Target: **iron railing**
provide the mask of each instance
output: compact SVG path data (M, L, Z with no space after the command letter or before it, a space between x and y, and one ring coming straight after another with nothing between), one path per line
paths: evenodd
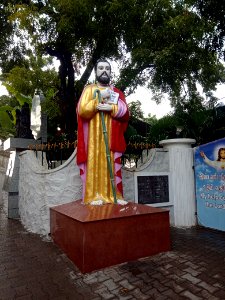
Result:
M63 141L65 142L51 143L41 144L29 145L29 150L32 150L36 152L41 151L42 155L42 165L44 165L44 160L47 160L48 169L52 169L60 165L70 157L74 151L77 145L77 141L72 142L70 141ZM153 148L155 148L155 144L143 143L145 142L137 143L138 142L133 143L129 142L127 145L127 148L121 160L122 164L128 167L136 166L137 168L138 161L143 161L143 151L146 150L148 156L148 151Z

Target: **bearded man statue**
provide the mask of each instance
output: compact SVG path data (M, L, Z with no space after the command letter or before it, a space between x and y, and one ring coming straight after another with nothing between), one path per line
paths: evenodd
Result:
M77 106L78 126L77 165L79 166L83 187L82 203L87 204L97 205L101 204L112 203L125 204L123 197L122 179L121 170L121 157L126 148L124 136L128 123L129 115L128 107L123 93L117 88L110 84L111 78L111 65L106 59L99 59L95 66L96 83L88 85L84 89ZM107 160L107 155L110 160L110 166ZM107 134L107 142L104 135ZM109 168L112 170L111 177Z

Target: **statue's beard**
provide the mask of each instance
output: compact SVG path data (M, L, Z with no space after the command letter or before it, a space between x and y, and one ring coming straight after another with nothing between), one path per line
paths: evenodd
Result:
M108 73L103 72L105 73L103 73L99 76L96 76L96 79L99 83L104 84L109 84L110 80L110 77L106 74ZM105 75L107 76L102 76Z

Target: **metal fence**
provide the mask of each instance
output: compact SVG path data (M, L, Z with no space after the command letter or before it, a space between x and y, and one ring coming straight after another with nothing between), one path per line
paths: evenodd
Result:
M37 151L41 151L42 155L42 165L44 165L44 160L46 160L47 161L48 169L52 169L57 167L60 165L70 157L74 151L77 145L77 144L76 140L75 142L65 141L66 142L50 143L43 144L31 145L29 146L29 150L34 150L37 154Z
M46 158L47 162L48 168L51 169L55 168L63 164L63 162L67 160L72 154L77 146L77 141L66 141L62 142L31 145L29 146L29 150L38 151L42 151L42 165L44 165L44 161ZM134 143L128 142L126 151L122 157L121 163L129 168L136 166L137 168L138 160L142 162L143 158L143 150L147 151L147 156L149 150L156 147L155 145L142 142L138 143L136 142Z

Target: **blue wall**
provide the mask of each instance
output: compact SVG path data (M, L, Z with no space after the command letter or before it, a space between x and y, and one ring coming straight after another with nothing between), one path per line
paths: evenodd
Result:
M219 149L224 148L225 150L225 138L218 140L195 148L195 175L196 191L197 207L198 223L203 226L220 230L225 231L225 159L222 161L218 161L218 155ZM205 158L200 155L203 150Z

